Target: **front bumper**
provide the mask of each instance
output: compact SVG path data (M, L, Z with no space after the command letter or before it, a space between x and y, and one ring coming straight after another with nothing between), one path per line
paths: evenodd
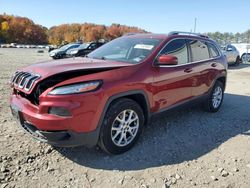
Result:
M57 131L46 131L40 130L34 125L23 118L23 115L21 111L19 111L19 108L13 105L11 107L12 115L16 118L17 122L26 133L27 133L37 140L59 147L70 147L79 146L83 145L88 147L92 147L96 145L98 140L99 134L99 128L93 131L84 133L79 133L72 131L67 130Z
M65 98L59 99L53 99L53 103L48 100L40 102L42 103L38 106L34 105L26 99L18 95L13 94L10 99L10 103L11 109L13 115L17 120L19 125L28 133L33 137L38 140L48 143L55 146L66 147L78 146L83 145L90 147L95 146L98 142L100 126L97 126L100 118L100 114L97 107L100 103L99 98L94 95L90 95L86 99L84 98L74 100L72 96L68 102ZM48 110L49 106L64 106L71 110L72 116L65 117L48 114ZM89 105L95 103L93 106ZM91 113L89 112L91 109Z

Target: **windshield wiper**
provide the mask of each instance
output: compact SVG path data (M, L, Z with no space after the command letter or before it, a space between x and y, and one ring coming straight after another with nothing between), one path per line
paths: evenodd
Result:
M90 57L87 55L86 55L83 57L94 59L106 60L106 57L102 56L104 57Z
M102 56L103 57L92 57L93 59L106 60L106 57Z

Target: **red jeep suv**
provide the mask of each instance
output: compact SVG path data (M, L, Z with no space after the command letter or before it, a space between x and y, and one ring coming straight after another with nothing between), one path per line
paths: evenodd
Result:
M172 32L167 35L151 34L132 34L118 38L104 45L83 58L66 59L35 64L19 70L13 76L11 82L13 90L10 99L12 113L23 129L35 138L55 146L73 146L84 145L90 147L98 145L105 151L109 153L118 154L129 150L137 141L144 125L152 115L200 98L206 109L211 112L217 112L222 103L226 83L227 69L227 62L216 43L206 36L194 33Z

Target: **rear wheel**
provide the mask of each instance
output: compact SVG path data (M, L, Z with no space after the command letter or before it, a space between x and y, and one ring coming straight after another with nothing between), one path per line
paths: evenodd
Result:
M224 86L222 82L218 81L216 81L216 82L210 93L208 97L204 103L205 110L211 112L217 112L221 106L223 101L224 95Z
M141 133L144 122L144 117L143 112L140 106L134 101L130 99L122 98L112 103L105 116L101 129L99 141L99 145L102 149L108 153L115 154L119 154L127 151L135 144L139 137Z

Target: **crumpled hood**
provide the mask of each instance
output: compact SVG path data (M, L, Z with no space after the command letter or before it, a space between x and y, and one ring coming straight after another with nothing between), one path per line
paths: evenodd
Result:
M60 73L73 71L101 69L106 70L106 69L122 67L131 66L132 64L121 62L117 62L105 60L100 60L87 58L83 58L79 57L81 58L71 58L58 60L54 60L46 62L39 63L31 65L23 69L22 71L27 72L31 72L35 74L39 74L41 76L41 80L52 75L58 74Z

